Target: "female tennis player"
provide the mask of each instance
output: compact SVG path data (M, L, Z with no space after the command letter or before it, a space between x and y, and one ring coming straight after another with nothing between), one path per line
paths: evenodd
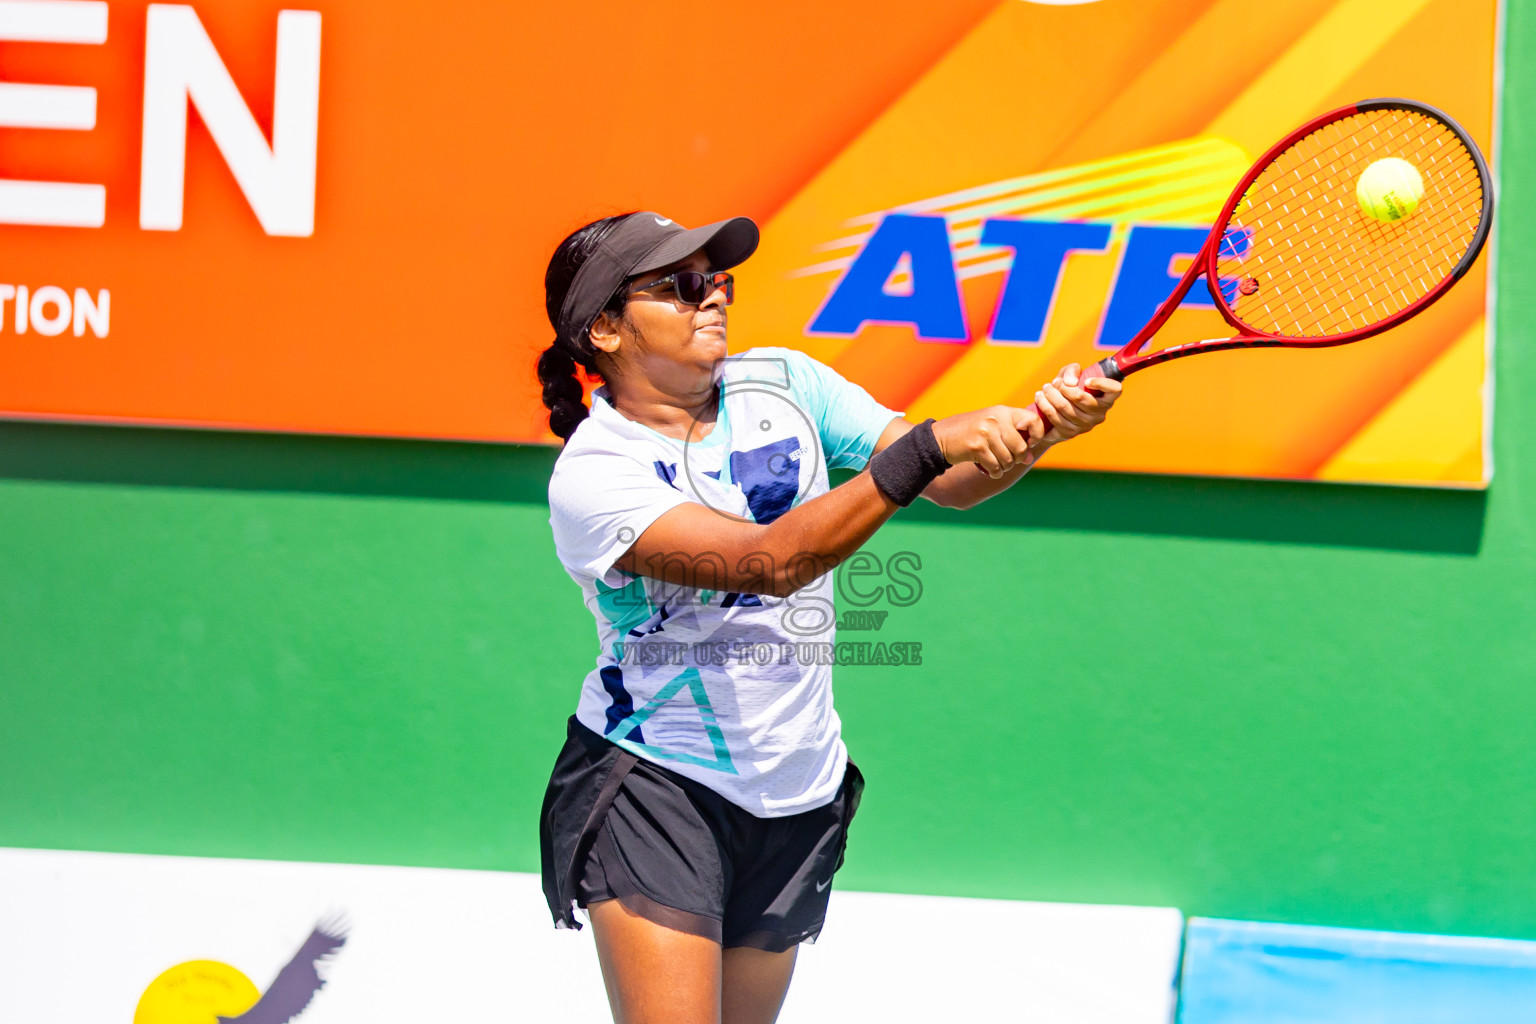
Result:
M1100 423L1121 389L1110 379L1077 380L1078 366L1068 365L1027 410L999 406L912 424L830 369L794 350L767 348L727 357L727 309L734 297L731 273L758 246L757 226L740 217L689 230L658 214L641 212L590 223L560 243L546 271L546 305L557 336L537 367L552 431L566 440L550 481L551 522L557 553L595 617L600 648L550 780L540 821L544 890L558 927L579 927L572 907L584 907L592 924L611 1008L618 1024L772 1024L786 994L798 944L818 936L863 782L840 737L831 691L834 627L832 568L862 546L896 511L919 497L966 509L1016 483L1045 450ZM585 407L577 366L605 382ZM848 482L829 489L828 468L861 470Z

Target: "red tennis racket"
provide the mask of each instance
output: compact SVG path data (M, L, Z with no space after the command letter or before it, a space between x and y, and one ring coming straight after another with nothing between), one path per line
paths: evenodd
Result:
M1123 348L1084 371L1081 379L1097 376L1118 380L1151 366L1201 353L1240 348L1334 346L1364 339L1410 319L1438 299L1467 272L1484 245L1491 223L1493 192L1486 162L1466 132L1447 115L1427 105L1403 99L1375 99L1337 109L1304 124L1265 153L1235 187L1199 254L1155 315ZM1367 167L1387 157L1409 162L1421 177L1423 194L1414 213L1386 223L1364 212L1356 188ZM1153 338L1200 277L1204 277L1217 309L1236 335L1147 350Z

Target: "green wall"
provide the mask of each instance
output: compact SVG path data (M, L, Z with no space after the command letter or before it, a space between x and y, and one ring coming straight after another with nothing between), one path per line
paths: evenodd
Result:
M879 638L923 642L923 667L839 669L838 700L850 746L871 781L843 881L850 888L1076 901L1172 904L1193 914L1536 938L1536 416L1532 278L1536 136L1536 12L1516 1L1508 9L1499 277L1496 481L1485 494L1045 472L969 516L913 509L875 538L874 553L916 552L923 592L916 606L893 607ZM0 845L537 870L537 801L595 642L592 623L552 554L542 497L551 451L488 446L14 424L0 425Z

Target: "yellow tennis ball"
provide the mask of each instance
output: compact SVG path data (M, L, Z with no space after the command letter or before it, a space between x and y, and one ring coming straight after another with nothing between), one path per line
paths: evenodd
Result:
M1379 221L1390 223L1409 217L1415 212L1424 194L1424 186L1421 174L1411 163L1399 158L1385 158L1371 163L1359 177L1356 192L1357 200L1362 210L1369 216Z

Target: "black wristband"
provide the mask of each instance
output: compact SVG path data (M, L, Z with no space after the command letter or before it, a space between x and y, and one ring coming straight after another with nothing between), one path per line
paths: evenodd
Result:
M931 482L948 469L949 465L936 439L933 428L934 420L930 418L917 425L870 460L869 469L876 486L885 496L902 507L908 507Z

